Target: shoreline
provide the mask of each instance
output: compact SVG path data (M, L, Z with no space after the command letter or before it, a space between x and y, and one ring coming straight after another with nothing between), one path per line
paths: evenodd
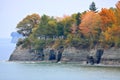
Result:
M113 68L111 67L116 68L120 68L120 65L116 65L102 64L95 64L93 65L79 62L62 62L62 61L57 63L54 61L10 61L6 60L8 61L0 61L0 62L4 62L15 63L19 63L32 64L62 64L60 65L65 64L73 64L85 67L104 67L108 68L106 67L111 68L109 67Z
M43 51L42 54L44 54L44 58L42 61L42 57L39 55L32 52L30 53L28 49L22 49L19 47L15 49L11 55L8 61L9 62L19 62L34 63L57 63L57 61L56 60L58 59L53 60L51 60L49 61L50 52L51 48L48 48ZM73 47L69 48L65 48L62 54L62 58L61 58L60 62L66 64L70 63L74 64L74 63L83 65L89 65L87 64L86 64L87 58L87 56L89 52L86 50L82 50L84 49L79 50L75 48L71 48ZM120 49L116 49L116 50L113 48L107 50L106 51L105 49L100 61L100 65L98 64L99 65L93 64L96 66L120 66L120 53L119 55ZM57 59L57 56L58 58L57 54L54 53Z

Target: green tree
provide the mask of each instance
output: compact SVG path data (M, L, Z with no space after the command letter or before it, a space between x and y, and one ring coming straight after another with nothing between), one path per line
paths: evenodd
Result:
M56 19L55 19L52 17L46 16L48 15L43 15L41 18L40 23L38 29L36 29L35 34L37 37L42 36L42 35L52 37L54 35L56 35L57 31L56 32L57 24Z
M46 35L47 31L46 32L47 28L46 30L47 26L47 24L49 20L49 16L45 15L43 15L43 17L42 15L40 20L39 27L33 32L35 33L34 36L38 37L42 35Z
M26 16L22 21L21 21L17 24L17 28L18 30L16 31L26 37L28 37L32 32L33 28L38 27L40 20L40 16L37 14L33 14L31 15Z
M57 22L57 36L63 36L64 34L64 24L61 22Z
M89 7L89 10L94 11L98 10L97 9L96 6L94 2L93 1Z
M72 32L72 28L71 30L73 23L75 23L75 21L71 16L67 16L63 18L62 22L64 25L64 36L67 37L67 35L71 33Z
M56 19L55 19L51 17L49 21L48 22L46 32L47 30L47 36L52 37L57 35L57 24Z
M76 25L79 26L81 22L81 14L78 12L76 16Z
M45 48L46 44L46 42L47 41L43 40L36 39L33 44L33 48L36 50L39 50Z

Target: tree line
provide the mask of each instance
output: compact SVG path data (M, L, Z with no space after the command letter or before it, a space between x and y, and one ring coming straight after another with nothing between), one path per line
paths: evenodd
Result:
M28 48L37 50L45 48L49 46L50 46L53 48L57 48L62 45L62 46L67 47L74 47L80 49L80 48L84 49L89 48L93 48L98 45L103 47L104 48L109 48L114 47L119 48L120 46L120 1L118 1L116 5L116 8L112 8L106 9L108 8L103 8L99 11L98 12L95 4L93 1L92 4L90 6L88 11L85 11L81 13L80 12L72 14L73 15L67 16L69 15L65 15L62 17L51 17L45 14L41 16L40 15L35 13L31 15L28 15L22 20L17 24L17 32L23 35L24 37L18 41L17 46L23 45L21 46L24 48ZM43 38L45 39L40 39ZM59 38L60 37L62 38Z

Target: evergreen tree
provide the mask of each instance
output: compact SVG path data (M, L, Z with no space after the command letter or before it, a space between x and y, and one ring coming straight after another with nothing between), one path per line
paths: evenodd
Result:
M78 27L81 22L81 14L78 12L76 16L76 24Z
M94 11L98 10L97 9L96 6L94 2L93 1L89 7L89 10Z

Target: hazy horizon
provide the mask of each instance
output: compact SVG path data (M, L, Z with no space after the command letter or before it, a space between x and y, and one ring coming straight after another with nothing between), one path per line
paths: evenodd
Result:
M3 38L5 39L0 39L0 61L3 60L8 60L10 56L15 48L15 44L11 43L11 38Z

